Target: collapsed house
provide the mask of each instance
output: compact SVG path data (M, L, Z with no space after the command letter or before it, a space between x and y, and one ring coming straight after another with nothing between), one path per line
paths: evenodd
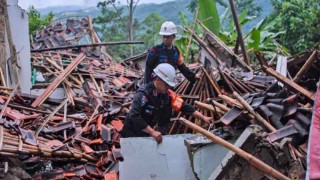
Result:
M313 122L319 121L317 106L320 92L316 97L317 88L316 84L319 79L319 47L292 57L287 57L285 62L280 56L277 65L266 61L261 54L256 55L261 66L256 70L245 63L240 55L235 53L212 33L204 27L206 34L202 37L191 33L201 49L199 62L188 66L200 77L193 86L183 78L175 88L175 92L205 115L214 117L214 123L208 127L201 121L175 112L170 131L166 147L169 151L162 150L159 158L163 160L163 154L167 155L165 166L174 159L175 172L166 172L167 168L161 168L161 161L154 162L154 166L150 166L149 159L140 158L145 152L143 148L133 154L130 143L135 142L136 147L140 147L141 141L129 138L120 140L120 132L132 101L133 95L142 82L146 52L116 63L102 46L101 41L93 29L90 18L83 17L62 19L43 29L33 36L31 47L31 77L19 81L31 81L31 93L19 92L17 86L7 86L5 75L1 75L0 100L1 107L0 118L0 159L1 176L9 179L14 177L42 179L71 179L75 178L96 179L121 179L138 177L176 179L262 179L269 178L284 179L288 178L297 179L305 177L311 163L316 167L315 156L307 161L307 157L317 148L308 148L314 140L310 130ZM158 148L152 138L147 138L141 143L146 147ZM318 174L310 172L308 177L316 178ZM139 175L149 173L149 177ZM280 66L277 72L275 66Z

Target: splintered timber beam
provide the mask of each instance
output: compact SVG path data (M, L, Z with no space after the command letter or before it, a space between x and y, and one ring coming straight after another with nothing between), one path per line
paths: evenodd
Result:
M295 91L302 94L303 95L308 99L313 102L315 98L313 93L310 92L297 84L284 76L277 72L271 68L266 67L268 66L263 66L263 67L268 74L271 75L284 84L288 86Z
M41 105L53 92L64 79L73 71L82 60L86 57L84 53L80 53L67 67L67 68L63 70L59 76L46 88L45 92L38 97L32 104L31 106L33 107L37 107Z

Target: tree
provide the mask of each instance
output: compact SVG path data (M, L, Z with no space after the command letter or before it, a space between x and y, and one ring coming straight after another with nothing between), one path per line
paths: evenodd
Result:
M52 21L54 19L55 15L52 11L46 16L43 18L41 18L41 16L40 12L35 9L34 6L30 6L28 9L29 23L29 31L31 35L35 34L36 32L36 31L40 30L43 26L45 26L49 25Z
M93 19L94 27L95 30L100 34L102 34L102 40L105 41L121 41L128 38L127 28L126 24L127 24L123 14L124 8L120 6L111 7L115 4L111 4L110 2L105 1L103 2L99 2L97 5L100 11L100 15L97 17ZM112 56L116 61L120 60L129 56L129 50L128 46L124 46L122 45L120 46L113 46L107 47L107 50Z
M128 40L133 42L134 36L133 28L134 24L134 12L139 0L127 0L128 14L128 16L124 17L122 13L120 12L123 7L120 7L120 9L119 9L120 1L112 0L106 0L108 1L99 2L99 4L110 5L114 8L123 24L124 23L128 24L127 25ZM134 47L130 46L130 56L134 55L133 54L133 48Z
M319 45L320 37L320 6L318 0L288 0L284 1L280 0L271 0L274 7L274 11L270 19L276 21L275 25L272 30L273 32L284 31L286 33L281 34L277 40L281 44L288 48L291 53L296 53L301 52L309 48Z
M166 20L158 14L154 13L151 13L150 15L145 18L141 24L140 31L141 29L141 35L137 36L146 43L144 44L145 49L149 48L161 42L161 39L159 38L159 34L158 34L162 23Z

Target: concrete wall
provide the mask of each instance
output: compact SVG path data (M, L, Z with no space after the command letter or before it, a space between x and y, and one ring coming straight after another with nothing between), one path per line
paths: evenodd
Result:
M18 71L18 78L20 82L20 92L28 94L39 95L43 93L45 89L41 89L31 90L32 84L32 79L31 81L32 76L31 57L30 48L28 19L28 15L26 11L21 8L18 4L18 0L7 0L7 6L11 31L13 42L15 46L17 52L18 64L21 68ZM65 97L64 89L60 88L57 88L50 97L53 98L61 99ZM11 78L14 81L11 83L10 76L13 77L13 73L17 72L11 72L9 77L8 67L7 70L6 81L9 86L15 86L14 78ZM9 48L8 39L6 39L6 50L7 60L10 56L10 52Z
M31 82L31 65L30 58L31 60L30 48L29 35L28 20L28 16L25 10L18 6L18 0L7 0L7 7L13 42L16 48L18 61L18 65L22 68L18 70L18 78L20 82L21 92L30 94L30 90L32 85ZM10 56L10 52L8 43L8 39L6 39L6 48L7 60ZM14 86L15 82L10 83L9 75L7 71L7 82L9 86ZM10 72L11 76L15 72Z

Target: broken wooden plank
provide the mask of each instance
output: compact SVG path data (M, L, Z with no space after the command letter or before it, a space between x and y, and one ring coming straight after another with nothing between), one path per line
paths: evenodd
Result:
M46 58L46 61L50 63L52 66L58 70L63 71L63 67L60 66L50 59L48 58ZM69 75L70 79L72 79L75 83L81 87L82 85L81 81L80 81L75 77L73 75Z
M275 78L283 83L288 86L295 91L300 93L305 96L305 97L311 101L314 101L315 98L313 93L310 92L297 84L284 76L282 76L282 75L271 68L269 68L265 66L263 66L263 67L268 74L274 76Z
M38 97L32 104L31 106L33 107L37 107L41 105L53 92L64 79L73 71L82 60L86 57L84 53L80 53L68 66L68 67L62 71L60 75L52 82L48 88L46 88L45 92Z

